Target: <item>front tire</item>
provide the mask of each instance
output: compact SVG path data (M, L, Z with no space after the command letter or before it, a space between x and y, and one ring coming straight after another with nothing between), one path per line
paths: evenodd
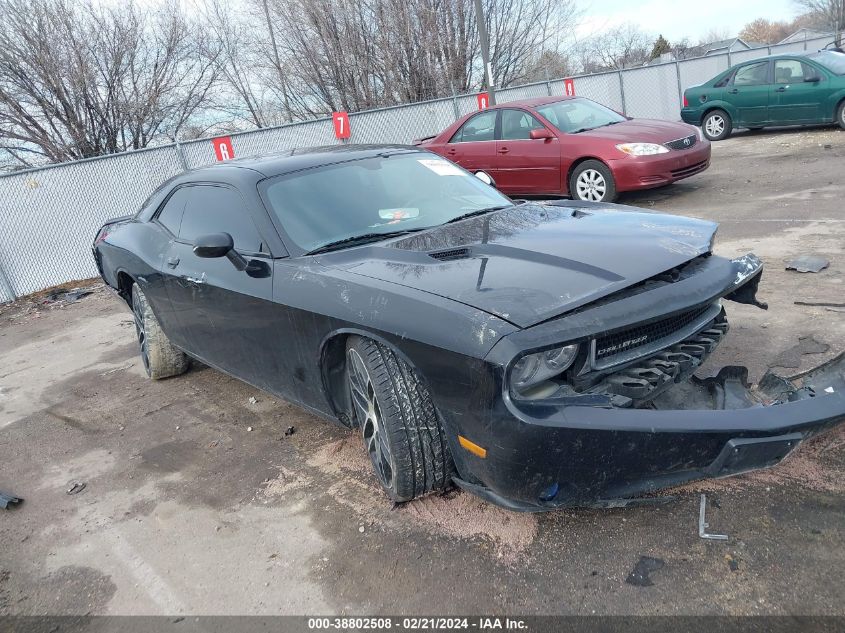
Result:
M836 120L839 126L845 131L845 99L838 105L836 117Z
M354 336L347 340L347 370L354 420L359 429L379 483L393 501L404 502L432 491L444 489L449 486L455 471L443 426L437 415L430 392L417 372L384 345L370 339Z
M161 329L160 325L140 287L135 283L132 288L132 306L136 329L142 360L146 374L152 379L157 380L181 374L188 370L190 363L189 358L180 350L172 345L167 337Z
M595 160L587 160L577 166L570 177L569 188L570 196L575 200L579 200L595 202L612 202L617 198L616 184L610 169L602 162Z
M716 109L709 112L705 117L702 122L701 128L704 135L709 141L718 141L726 139L731 135L733 127L731 117L723 110Z

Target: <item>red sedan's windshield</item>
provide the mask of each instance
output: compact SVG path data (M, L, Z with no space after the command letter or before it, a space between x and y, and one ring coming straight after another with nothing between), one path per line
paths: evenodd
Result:
M563 133L576 133L625 121L625 117L610 109L590 100L581 98L575 98L552 103L538 107L537 112Z

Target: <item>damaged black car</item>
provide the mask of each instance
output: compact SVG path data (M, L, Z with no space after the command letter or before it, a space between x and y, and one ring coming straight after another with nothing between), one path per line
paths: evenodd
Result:
M752 389L742 366L726 367L713 378L700 379L692 375L728 333L731 301L766 307L756 297L763 265L753 254L731 260L714 254L715 223L602 203L513 201L465 170L431 153L403 146L341 146L239 160L178 175L155 192L136 215L112 220L100 229L92 249L101 274L133 310L144 368L156 380L185 372L193 358L359 432L377 478L391 499L400 502L455 484L513 510L535 511L575 505L626 505L647 493L694 479L724 476L775 464L809 436L845 420L845 363L841 358L793 382L770 374Z

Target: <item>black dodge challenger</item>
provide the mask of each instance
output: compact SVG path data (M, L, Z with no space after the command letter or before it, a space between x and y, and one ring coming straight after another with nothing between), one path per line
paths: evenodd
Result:
M570 505L627 505L640 495L693 479L723 476L776 464L807 436L845 420L845 362L842 357L792 382L769 373L751 389L743 366L727 367L706 380L692 375L729 331L725 303L738 302L767 307L755 298L763 264L752 254L731 260L713 254L715 223L599 203L513 201L463 169L431 153L404 146L343 146L246 159L184 173L158 189L135 215L110 221L100 229L92 249L102 277L133 309L144 367L152 379L183 374L193 358L360 432L378 480L392 500L405 501L454 483L508 509L535 511Z

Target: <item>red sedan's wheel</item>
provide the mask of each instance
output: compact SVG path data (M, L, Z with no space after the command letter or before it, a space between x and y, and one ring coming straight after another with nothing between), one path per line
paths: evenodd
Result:
M574 199L595 202L613 202L616 198L617 194L615 181L609 168L598 160L587 160L577 166L570 177L569 188L570 195Z

